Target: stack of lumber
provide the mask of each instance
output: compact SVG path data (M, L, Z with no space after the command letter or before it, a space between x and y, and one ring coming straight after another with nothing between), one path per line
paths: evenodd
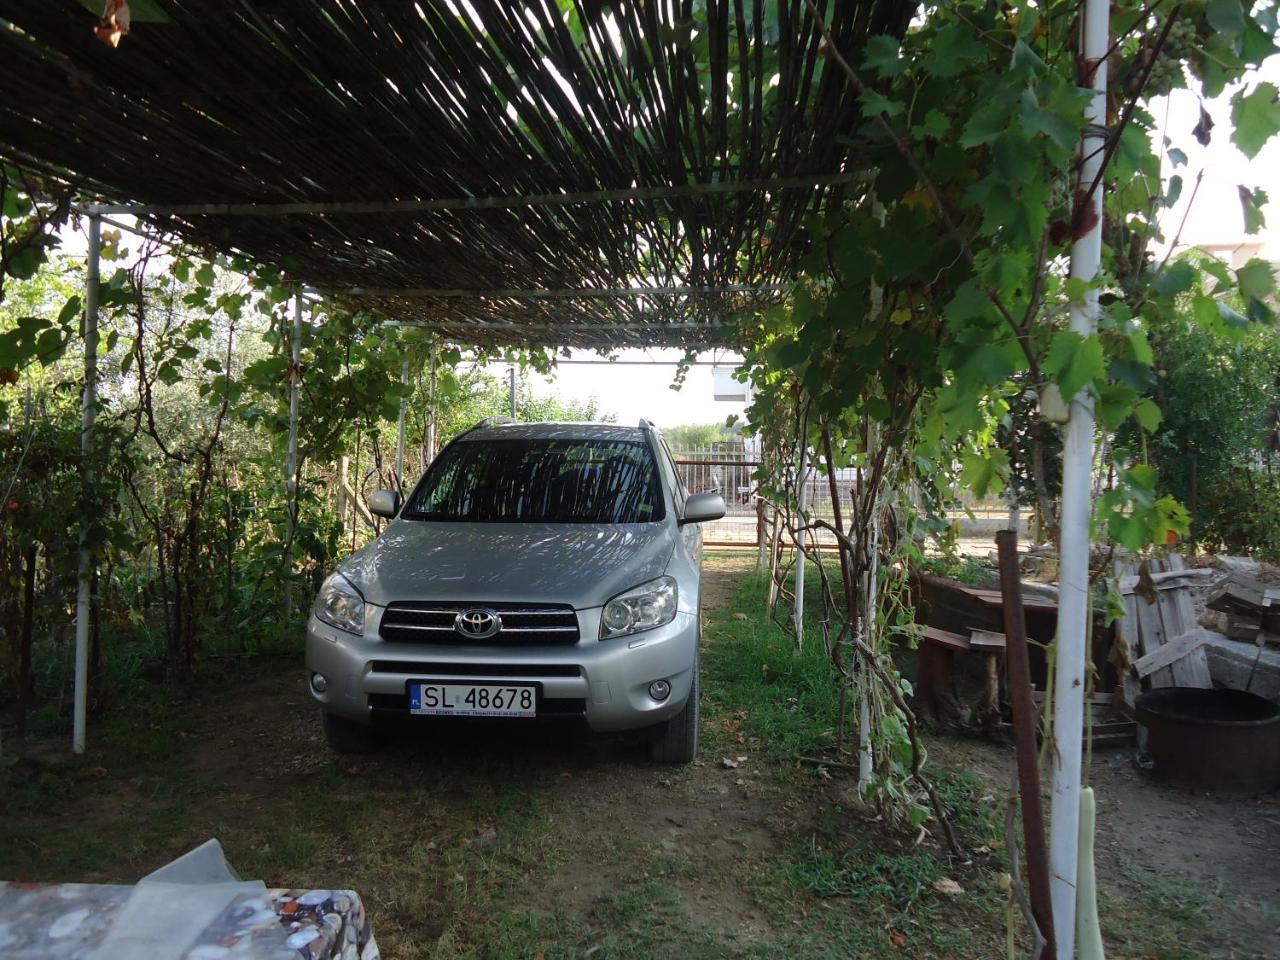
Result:
M1241 572L1233 572L1207 597L1206 606L1225 615L1226 622L1225 635L1232 639L1256 643L1270 643L1280 645L1280 586L1268 585Z
M1210 570L1186 569L1180 556L1172 555L1165 559L1152 559L1139 564L1129 560L1116 561L1115 580L1123 599L1124 615L1117 620L1112 660L1121 681L1119 691L1122 705L1131 712L1141 689L1173 686L1210 688L1212 683L1204 645L1208 636L1195 618L1191 590L1213 574Z

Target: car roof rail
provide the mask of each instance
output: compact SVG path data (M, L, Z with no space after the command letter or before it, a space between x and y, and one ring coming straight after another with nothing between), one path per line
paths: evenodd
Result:
M477 429L490 426L516 424L518 421L508 416L493 416L484 418L471 429Z

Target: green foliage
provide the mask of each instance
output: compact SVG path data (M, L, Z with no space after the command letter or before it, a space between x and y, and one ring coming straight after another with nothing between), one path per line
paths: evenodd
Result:
M1158 93L1190 85L1213 97L1272 53L1275 9L1228 0L1164 9L1135 0L1110 6L1116 44L1108 58L1107 115L1126 119L1113 136L1099 183L1080 183L1078 158L1086 101L1076 57L1079 8L1026 2L1001 5L967 0L925 7L903 38L872 38L847 81L866 108L845 143L870 171L868 184L807 215L808 250L787 306L760 311L742 325L746 362L756 392L747 424L780 461L761 478L765 495L796 510L794 477L803 452L859 468L864 484L886 492L851 519L854 599L871 603L866 578L877 577L876 610L859 611L865 643L884 656L906 617L905 588L861 549L874 526L893 525L897 538L885 566L908 565L921 551L906 541L939 527L919 512L936 510L965 490L981 496L999 494L1014 476L1020 500L1032 489L1043 510L1057 485L1053 463L1061 442L1055 423L1035 420L1035 402L1091 400L1101 431L1118 435L1108 467L1115 479L1097 501L1094 530L1134 550L1164 547L1188 532L1188 511L1160 487L1150 435L1168 427L1171 413L1159 393L1150 334L1187 309L1200 330L1239 342L1273 318L1274 273L1260 260L1237 269L1193 258L1157 263L1150 251L1182 182L1161 180L1163 141L1157 120L1144 105L1144 77L1155 76ZM878 774L894 807L911 802L905 784L903 717L879 696L875 728ZM1273 87L1258 83L1237 95L1234 110L1235 141L1252 156L1277 132ZM1092 225L1086 196L1104 199L1103 257L1097 276L1087 280L1067 275L1071 243ZM1265 198L1246 188L1240 192L1249 224L1259 226ZM1096 333L1068 319L1096 303L1100 306Z
M325 304L302 311L300 364L291 363L294 290L276 271L222 258L210 260L180 249L162 260L149 244L131 252L117 231L103 230L99 299L99 395L89 498L83 496L80 470L83 268L53 255L26 278L10 276L0 314L0 413L11 427L0 434L7 508L0 512L0 618L15 625L22 621L21 578L29 546L36 545L38 560L32 672L33 704L64 701L69 634L63 630L74 594L82 529L100 574L94 598L101 637L94 665L95 700L135 686L142 675L188 681L224 658L297 647L313 589L340 557L373 531L354 534L334 515L337 460L352 453L358 489L392 486L394 424L402 397L410 402L410 443L420 443L425 430L429 342L421 332L386 327L380 315ZM439 350L441 420L468 427L483 416L505 411L505 386L481 374L458 372L462 353L448 345ZM571 405L526 393L524 411L540 420L597 418L595 404ZM8 630L0 654L0 709L17 693L18 630ZM299 385L298 485L291 497L284 477L291 391ZM545 355L520 351L511 359L545 369ZM405 358L413 377L401 381Z
M1231 470L1205 489L1197 506L1200 523L1196 528L1197 536L1206 546L1219 548L1233 554L1248 554L1273 563L1280 563L1280 476L1270 471L1242 466Z
M1206 546L1229 545L1232 550L1270 553L1276 549L1267 519L1271 508L1269 464L1275 456L1274 417L1280 406L1280 387L1275 378L1280 366L1280 334L1273 326L1220 324L1216 305L1206 326L1200 305L1207 297L1199 277L1171 311L1149 314L1151 343L1155 351L1155 395L1164 416L1159 428L1147 442L1151 459L1161 467L1159 489L1185 504L1191 516L1191 534ZM1120 442L1131 446L1141 442L1132 429L1120 432ZM1220 268L1200 258L1203 270Z
M711 424L684 424L661 428L663 435L673 451L703 451L712 449L713 445L740 440L740 434L737 430L721 422Z
M1265 81L1256 84L1247 94L1243 88L1232 97L1232 120L1233 126L1232 141L1251 160L1275 134L1280 133L1280 93L1274 84Z

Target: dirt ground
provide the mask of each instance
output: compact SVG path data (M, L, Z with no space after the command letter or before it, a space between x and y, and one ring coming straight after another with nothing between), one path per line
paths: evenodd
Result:
M1098 829L1095 851L1097 877L1103 899L1129 890L1145 879L1149 893L1168 901L1173 910L1213 911L1207 920L1213 927L1230 933L1226 938L1236 949L1210 955L1280 957L1280 795L1258 796L1197 792L1155 780L1135 768L1132 748L1095 752L1088 777L1097 797ZM947 739L945 763L965 763L995 788L1010 781L1011 750L994 744Z
M300 670L289 670L196 696L189 720L156 755L159 766L144 775L91 767L71 794L6 817L11 842L0 843L0 878L129 882L212 835L222 838L233 866L274 886L347 886L362 892L388 960L441 956L526 956L452 943L501 922L522 925L484 942L522 942L515 937L552 937L579 956L821 956L865 956L846 940L820 944L798 934L821 918L804 907L786 924L762 904L758 880L803 840L832 793L797 788L796 776L764 761L748 745L729 769L717 753L684 768L654 767L638 746L567 742L553 737L466 737L445 743L398 743L369 760L335 760L325 745ZM1280 957L1280 799L1203 796L1153 783L1132 768L1127 751L1096 755L1091 770L1100 805L1099 876L1105 898L1138 892L1213 913L1208 922L1225 932L1211 957ZM954 739L937 739L930 746L934 764L975 772L1001 797L1009 780L1010 748ZM704 610L726 612L734 585L754 560L747 554L713 560L706 569ZM903 956L995 956L1004 931L999 919L967 952L920 948ZM630 930L631 944L612 941L599 954L601 929ZM411 887L401 875L415 871L424 882Z

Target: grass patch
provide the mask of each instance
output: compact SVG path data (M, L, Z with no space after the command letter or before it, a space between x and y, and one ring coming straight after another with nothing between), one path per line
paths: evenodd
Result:
M856 846L839 855L819 848L816 838L812 838L807 848L800 850L779 868L779 878L785 885L821 898L843 897L860 904L872 901L883 901L905 910L922 896L944 873L943 867L932 853L917 849L905 854L887 854Z
M1213 924L1214 906L1203 887L1184 879L1160 875L1140 867L1126 859L1121 859L1117 868L1102 886L1099 908L1104 935L1113 952L1159 957L1163 960L1196 960L1206 954L1201 942L1215 940L1227 931Z
M767 758L781 762L829 748L834 742L838 711L837 672L825 653L817 618L805 618L809 643L800 651L794 651L794 640L768 618L767 601L768 577L752 572L737 584L730 609L709 611L704 620L703 677L704 691L704 736L709 754L730 754L759 747ZM816 577L809 588L818 590Z

